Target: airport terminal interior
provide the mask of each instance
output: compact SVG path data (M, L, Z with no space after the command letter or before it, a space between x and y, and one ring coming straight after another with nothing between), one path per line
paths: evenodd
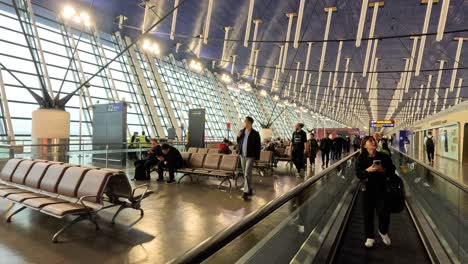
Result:
M468 23L468 0L0 0L0 263L404 263L468 263L468 100Z

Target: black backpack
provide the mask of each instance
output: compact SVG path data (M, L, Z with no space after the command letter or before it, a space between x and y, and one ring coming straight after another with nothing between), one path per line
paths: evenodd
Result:
M426 141L426 148L434 148L434 143L432 137L430 138L428 137Z
M394 175L387 178L387 187L386 208L392 213L399 213L403 211L405 207L405 190L403 181L399 176L395 175Z

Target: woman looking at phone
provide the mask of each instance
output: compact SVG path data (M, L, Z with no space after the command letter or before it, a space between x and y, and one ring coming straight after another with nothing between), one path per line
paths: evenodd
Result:
M361 180L364 185L363 191L364 207L364 221L366 237L365 247L372 247L375 241L374 222L374 217L377 213L379 226L379 233L385 245L389 246L392 243L388 234L390 222L390 211L385 208L385 200L387 185L387 176L392 176L395 172L395 168L390 157L377 151L377 144L375 140L372 136L367 136L362 140L361 147L361 152L356 162L356 171L357 177Z

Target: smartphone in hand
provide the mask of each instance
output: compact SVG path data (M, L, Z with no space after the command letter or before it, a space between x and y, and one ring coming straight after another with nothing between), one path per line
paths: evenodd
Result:
M374 166L381 166L382 164L381 160L374 160L373 163Z

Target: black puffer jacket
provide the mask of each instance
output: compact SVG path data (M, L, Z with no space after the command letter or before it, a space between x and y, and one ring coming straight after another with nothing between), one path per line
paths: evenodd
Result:
M257 160L261 159L260 158L261 146L261 141L260 136L258 132L252 128L248 136L247 141L247 152L245 156L247 157L254 158ZM244 139L245 133L245 128L240 131L241 132L241 136L237 138L237 153L242 156L242 144Z
M384 198L386 191L387 181L387 177L393 176L395 172L395 167L390 157L389 156L379 152L378 151L374 157L369 157L367 153L363 152L365 153L361 153L356 162L356 174L358 178L366 182L366 191L373 195L377 198ZM386 171L382 173L380 172L367 172L366 169L372 166L374 160L381 160L382 165Z

